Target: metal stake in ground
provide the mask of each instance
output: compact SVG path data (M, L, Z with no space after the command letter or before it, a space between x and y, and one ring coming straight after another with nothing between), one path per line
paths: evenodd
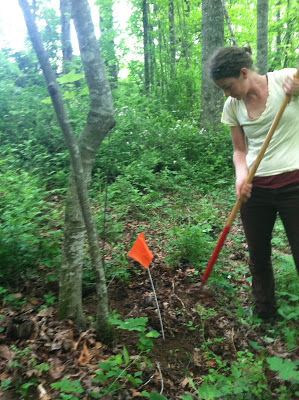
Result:
M139 234L133 246L128 254L128 256L132 258L141 264L144 268L148 270L149 277L153 291L156 303L158 313L161 327L161 331L163 339L164 341L165 339L164 330L159 306L155 289L151 275L149 267L150 263L153 258L153 256L146 244L143 234Z
M165 338L163 326L162 319L161 315L157 298L156 293L152 279L150 271L150 269L148 266L147 270L148 269L149 278L151 283L155 299L158 313L161 327L161 331L163 339L164 341L165 339Z

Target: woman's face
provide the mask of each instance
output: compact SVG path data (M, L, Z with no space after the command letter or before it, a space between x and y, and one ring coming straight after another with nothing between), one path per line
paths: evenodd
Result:
M245 68L243 68L240 73L240 75L238 78L230 77L217 80L214 81L217 86L221 88L224 92L225 96L228 97L230 96L237 99L238 100L243 100L246 95L248 90L247 85L248 70Z

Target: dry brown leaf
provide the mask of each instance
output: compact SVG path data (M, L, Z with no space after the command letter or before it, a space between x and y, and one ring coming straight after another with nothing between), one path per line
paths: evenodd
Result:
M132 396L131 396L132 398L137 397L143 397L142 393L141 393L134 389L130 389L131 393L132 391Z
M83 344L83 349L79 358L78 357L78 361L79 365L84 366L86 366L93 357L94 356L90 354L88 349L86 343Z
M8 364L11 363L12 360L14 356L14 352L7 346L5 345L1 345L0 348L0 357L5 359L6 361L7 359Z
M153 380L156 385L159 385L161 380L161 376L159 372L157 371L156 371L153 376L154 377Z
M68 351L72 349L73 347L73 338L74 334L72 329L68 329L60 332L57 332L53 341L51 348L52 351L57 350L63 349L64 351Z
M52 318L54 313L54 309L53 307L49 307L49 308L42 309L36 316L36 318L40 318L45 317Z
M194 348L194 351L192 355L192 361L195 366L201 366L202 362L201 361L201 352L199 348Z
M95 349L97 349L97 350L103 347L103 344L100 342L96 342Z
M179 384L184 388L188 385L190 385L190 383L187 377Z
M77 350L78 346L80 343L83 337L84 338L87 334L86 330L85 332L83 332L81 333L77 342L74 342L74 350Z
M58 357L48 360L48 361L51 366L51 368L49 371L49 372L53 379L59 379L62 375L65 369L65 366L63 365L62 364Z
M39 396L39 400L49 400L51 399L49 395L47 393L45 389L41 383L39 386L38 384L37 391Z

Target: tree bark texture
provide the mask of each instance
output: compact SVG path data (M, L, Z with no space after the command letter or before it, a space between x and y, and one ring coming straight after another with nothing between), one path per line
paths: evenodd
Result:
M288 24L286 33L284 39L284 46L287 50L287 48L290 42L291 31L290 30L290 24ZM288 53L286 50L285 53L283 68L285 68L287 67L288 59ZM286 10L287 14L287 21L289 21L289 14L290 4L290 0L287 1L287 6Z
M100 5L100 27L101 35L99 40L102 56L109 76L110 82L115 83L118 81L118 75L119 67L115 49L115 39L116 35L114 29L113 6L113 0L101 0L96 3Z
M281 16L280 8L281 2L277 0L276 4L278 7L278 9L276 15L277 20L278 24L278 27L276 39L276 51L274 61L275 65L281 65L282 55L282 50L281 43L282 45L281 34L281 26L280 28Z
M82 62L86 79L90 94L90 108L85 127L81 133L78 141L84 172L85 183L89 186L91 179L91 174L97 151L106 134L115 125L112 96L105 69L94 32L89 6L87 0L72 0L72 14L77 34ZM82 303L81 290L81 279L77 281L78 276L82 276L85 230L85 222L80 211L80 204L74 186L74 174L71 174L69 184L66 206L64 235L63 258L60 282L60 318L66 318L73 313L74 307L78 309ZM98 307L96 328L99 335L104 333L102 327L106 325L108 314L108 306L107 291L104 273L104 268L100 253L98 237L90 249L91 259L97 290ZM65 294L70 293L74 287L80 296L76 299L74 295L70 298ZM68 276L72 272L72 277ZM87 237L89 233L87 229Z
M202 21L201 25L202 37L202 46L201 63L202 67L201 76L201 114L200 119L202 127L215 126L219 123L223 105L223 92L210 80L208 68L209 60L214 51L224 45L224 20L223 9L221 0L202 0Z
M185 3L186 2L182 1L182 17L181 14L179 6L178 9L178 13L181 30L181 39L182 53L185 59L186 65L186 70L190 70L189 54L189 50L187 37L188 37L187 33L186 24L186 12L184 7Z
M161 22L158 16L157 8L155 5L154 8L155 17L158 22L158 39L159 37L158 44L158 57L160 68L160 76L159 83L161 87L161 92L163 98L165 94L166 79L165 77L164 66L164 61L162 47L162 41L161 26Z
M63 67L64 73L69 73L68 67L68 63L71 63L73 60L73 52L71 40L71 31L70 27L71 15L71 0L60 0L61 23L61 40L62 44L63 62Z
M168 9L169 29L169 35L170 55L170 75L171 79L175 79L176 69L176 44L175 31L174 10L174 4L173 0L168 0Z
M149 44L148 39L149 35L148 14L148 9L147 0L143 0L142 3L143 26L143 36L144 58L144 81L145 91L148 95L150 82L149 59Z
M259 73L263 75L268 72L268 0L258 0L257 3L257 66Z
M230 35L233 46L237 46L237 43L234 34L233 30L228 13L226 5L225 0L222 0L222 2L223 10L226 22Z
M101 257L97 232L90 207L87 188L92 164L98 147L105 135L114 124L113 107L110 90L93 28L89 7L87 0L72 0L73 14L86 78L90 93L90 109L84 129L80 137L79 146L74 136L64 107L55 76L52 70L49 59L43 47L40 35L37 29L27 0L18 0L23 11L29 35L44 73L49 93L63 134L70 154L72 172L70 182L69 195L76 199L77 218L83 218L84 224L87 234L98 298L97 334L105 340L110 333L108 322L108 300L104 272ZM74 263L71 269L67 270L68 265L62 265L60 285L60 307L59 312L61 318L73 318L76 323L82 324L82 316L74 314L79 312L83 305L75 306L81 301L73 298L81 292L81 279L76 283L81 271L74 269ZM64 232L65 242L72 248L64 250L63 260L68 252L76 249L75 253L82 258L82 253L78 255L78 249L83 249L78 243L78 239L82 239L83 235L78 230L74 236L66 228ZM72 226L72 222L66 222L66 226ZM66 210L66 218L70 213ZM72 241L75 236L76 242Z

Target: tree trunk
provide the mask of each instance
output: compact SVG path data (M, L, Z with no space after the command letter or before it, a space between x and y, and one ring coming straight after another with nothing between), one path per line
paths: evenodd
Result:
M257 3L257 66L259 73L263 75L268 72L268 0L258 0Z
M173 0L168 0L168 9L169 29L169 35L170 55L170 76L172 81L175 77L176 71L176 45L175 32L174 11L174 4Z
M285 54L283 66L283 68L285 68L287 67L288 59L288 48L290 41L291 32L290 29L289 18L290 0L288 0L287 3L286 11L287 13L287 20L286 33L284 39L284 48L286 49Z
M280 8L281 4L280 0L276 2L276 4L278 7L277 13L276 14L278 29L277 28L276 44L275 48L276 48L274 60L274 65L272 66L272 70L276 69L276 68L280 69L281 67L282 54L281 39L281 25L280 27L281 21L281 13Z
M165 88L166 84L165 79L164 65L164 61L162 47L162 41L161 26L161 22L158 16L157 10L155 5L154 9L155 13L155 17L157 21L158 25L158 50L160 70L160 79L161 93L163 98L164 98L165 92Z
M223 9L221 0L202 0L202 21L201 25L202 35L202 48L201 61L202 65L201 80L201 116L200 118L202 127L215 126L219 123L223 105L223 92L210 80L208 70L208 61L213 52L218 48L223 46L224 42L224 20Z
M182 52L185 59L186 65L186 70L189 70L190 68L189 55L188 38L186 26L186 15L185 6L184 8L185 3L184 0L182 2L182 18L178 7L179 22L180 21L182 36L181 38Z
M118 73L119 69L118 62L115 49L115 41L116 34L114 29L113 6L113 0L101 0L96 3L100 5L100 27L101 35L99 40L102 56L111 82L116 83L118 79Z
M230 35L232 44L235 46L237 46L237 43L234 34L233 29L231 24L230 19L228 14L226 5L225 0L222 0L222 2L223 10L226 22Z
M144 85L146 94L150 93L149 92L150 79L149 62L149 48L148 37L149 33L148 28L149 28L148 23L148 17L147 0L143 0L142 3L143 24L143 37L144 57Z
M70 28L71 14L71 0L60 0L61 23L61 40L62 44L63 62L63 67L64 73L68 73L70 68L69 67L69 63L72 63L73 59L73 51L71 41L71 32Z
M107 291L96 226L93 220L87 189L91 169L98 147L105 135L114 126L113 107L110 89L94 32L89 7L87 0L72 0L72 10L80 48L81 57L90 94L90 109L84 129L80 136L79 145L73 134L49 59L44 50L41 39L32 16L27 0L18 0L23 11L29 34L43 71L55 111L70 154L72 174L70 180L71 184L68 193L74 198L78 199L72 221L65 221L68 229L73 224L75 219L83 219L87 234L90 253L97 291L98 304L97 323L96 328L98 337L104 341L109 340L111 333L108 321L108 302ZM60 283L60 306L59 313L61 318L74 318L75 322L83 325L82 316L74 315L82 309L81 298L75 299L74 293L80 296L81 292L81 271L76 268L80 262L72 264L70 272L65 270L66 266L62 264L62 271ZM67 228L64 232L65 240L64 247L71 246L64 254L69 254L73 251L73 260L75 256L82 259L81 244L84 233L75 230L75 235L68 234ZM70 214L70 210L66 210L66 219ZM62 299L63 294L67 297Z
M154 88L155 86L155 80L156 64L156 60L155 43L153 39L154 37L154 33L152 24L149 24L149 67L150 83L150 87Z

